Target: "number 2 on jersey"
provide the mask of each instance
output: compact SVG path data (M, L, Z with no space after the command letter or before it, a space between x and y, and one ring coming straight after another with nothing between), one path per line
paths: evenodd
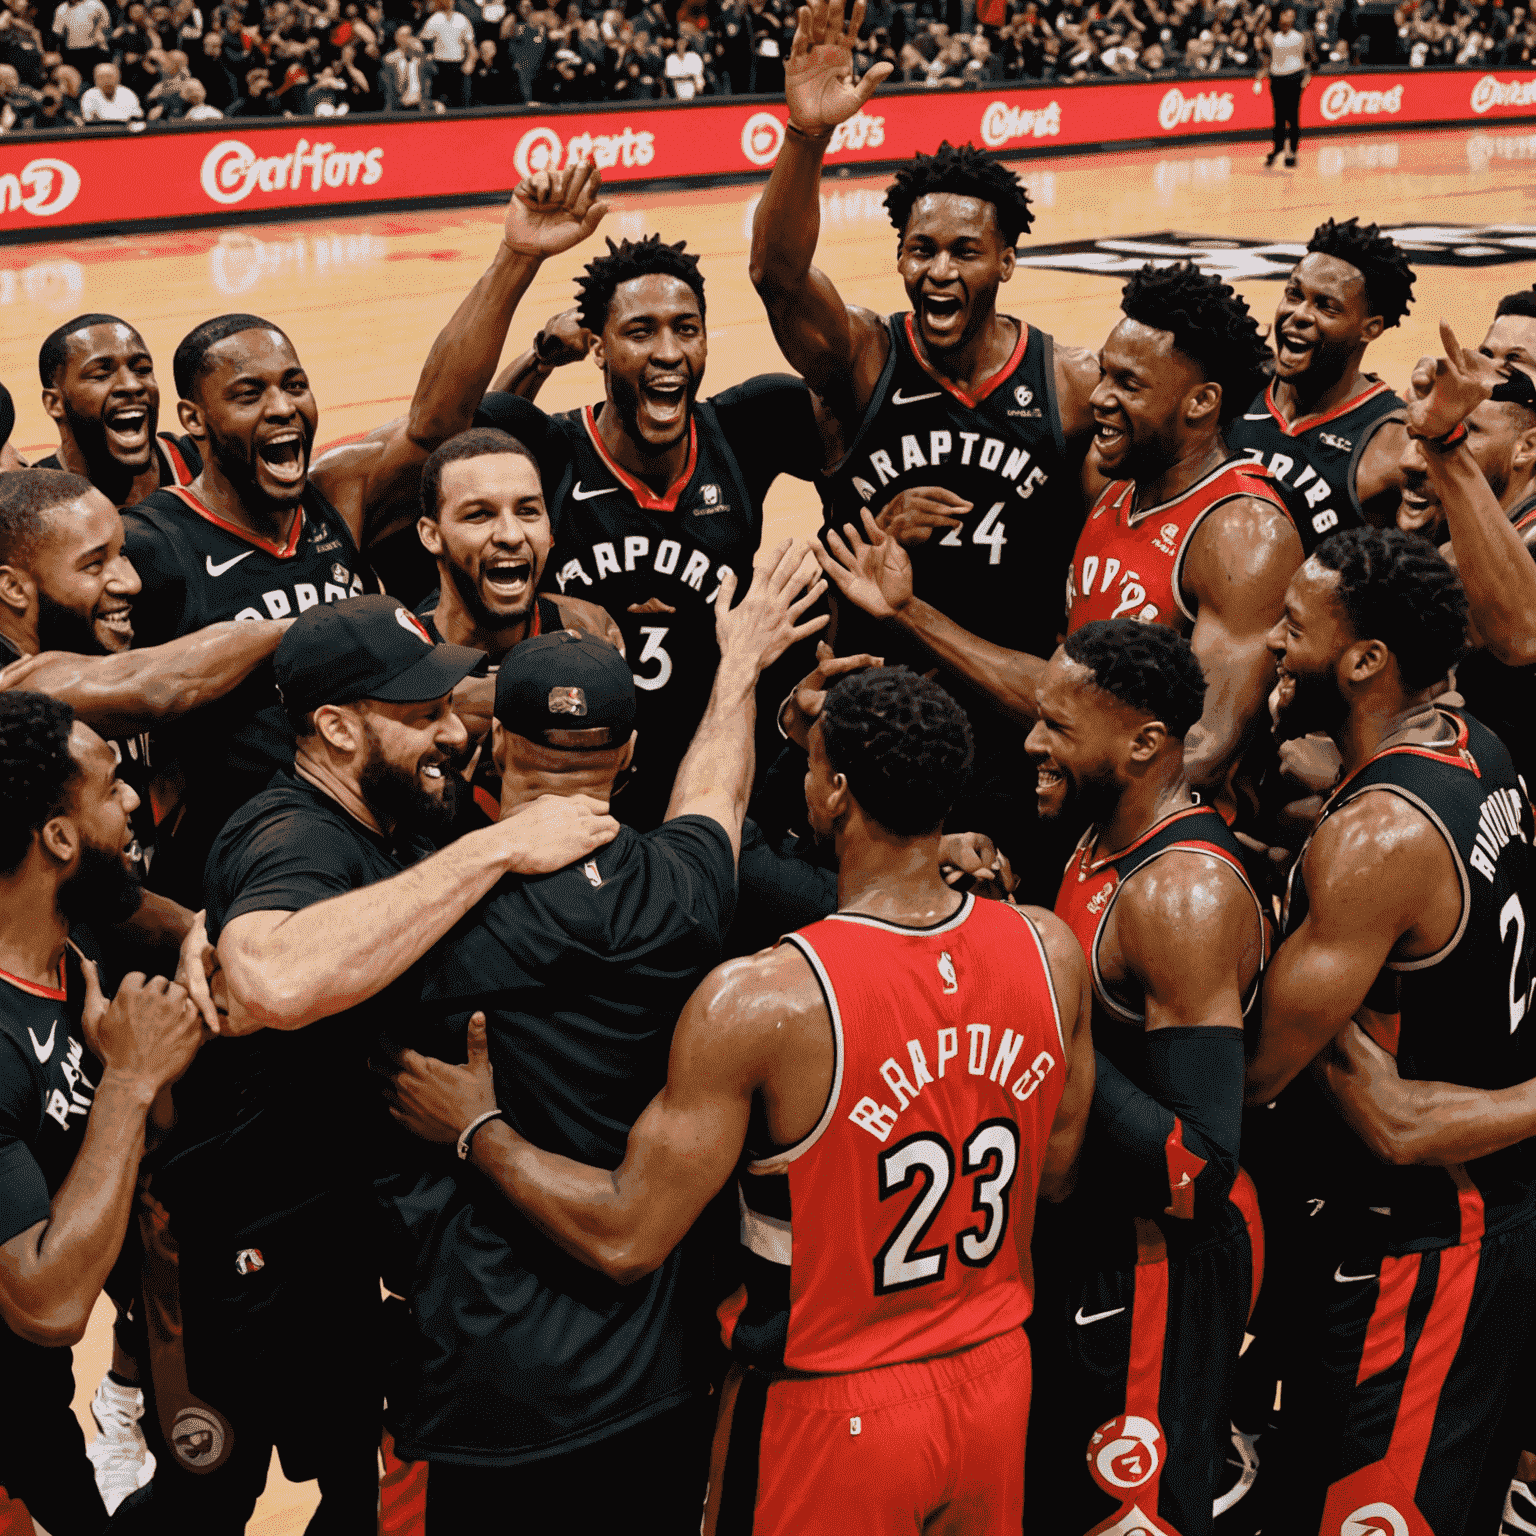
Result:
M1501 941L1514 929L1514 940L1509 979L1509 1000L1510 1034L1515 1032L1529 1011L1533 996L1536 992L1536 978L1531 978L1528 967L1526 977L1527 983L1522 992L1519 979L1522 963L1525 959L1526 920L1519 894L1515 893L1509 897L1499 914L1499 929Z
M1001 563L1003 545L1007 542L1005 534L1005 524L999 520L1005 503L1000 501L994 504L985 514L971 536L971 543L990 547L989 565L997 565ZM963 547L959 529L950 529L940 542L944 547Z
M954 1180L955 1156L947 1141L935 1133L914 1134L879 1157L879 1197L882 1201L924 1178L924 1186L874 1258L874 1291L879 1296L942 1280L948 1261L948 1244L926 1249L919 1247L934 1222ZM1018 1163L1018 1128L1011 1120L995 1119L979 1124L962 1146L962 1173L975 1176L971 1207L985 1217L982 1227L963 1230L955 1241L959 1260L970 1267L983 1267L992 1260L1008 1224L1007 1199Z

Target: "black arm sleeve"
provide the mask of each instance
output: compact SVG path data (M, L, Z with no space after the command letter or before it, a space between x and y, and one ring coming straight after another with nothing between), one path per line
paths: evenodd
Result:
M822 467L822 445L809 390L802 380L789 374L767 374L755 376L709 399L723 433L741 469L755 503L759 505L774 479L783 472L801 480L813 480Z
M1211 1215L1228 1195L1237 1172L1245 1062L1242 1031L1234 1028L1174 1027L1148 1032L1145 1046L1150 1092L1144 1091L1101 1053L1095 1052L1098 1074L1091 1114L1097 1129L1126 1160L1126 1176L1138 1210L1148 1216L1171 1215L1188 1219Z

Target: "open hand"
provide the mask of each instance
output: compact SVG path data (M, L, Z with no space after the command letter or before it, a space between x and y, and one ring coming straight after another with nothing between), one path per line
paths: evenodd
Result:
M1438 359L1422 357L1413 371L1408 390L1407 426L1411 435L1437 439L1452 430L1494 391L1504 377L1497 364L1474 349L1461 347L1447 321L1440 321L1440 334L1445 355Z
M506 870L523 875L543 875L565 868L610 842L619 832L619 823L609 815L607 803L585 795L568 796L544 794L497 823L493 831L505 844Z
M973 880L973 888L977 893L999 898L1012 893L1019 884L1010 863L986 834L975 832L948 833L942 837L939 846L939 860L943 877L948 884L955 885L968 876Z
M816 648L817 663L814 669L797 684L782 708L779 723L787 737L805 750L809 750L809 731L824 707L829 686L834 679L854 672L884 665L883 658L864 653L843 657L834 656L831 646L822 640Z
M883 532L867 507L860 514L865 529L862 537L852 524L845 524L841 536L834 528L826 535L830 553L816 547L817 560L845 598L876 619L895 619L913 598L911 559L894 537Z
M518 183L509 202L504 225L504 243L515 254L541 260L574 247L593 233L609 210L609 203L596 197L601 185L601 174L594 165L584 162L565 170L544 170Z
M845 26L844 0L814 0L799 8L791 52L785 66L785 93L791 125L809 136L821 136L857 114L894 68L888 61L874 65L857 84L853 79L853 47L864 22L865 0L856 0Z
M824 613L799 624L798 619L826 592L826 582L817 575L816 559L802 540L783 540L755 570L751 587L739 605L730 607L738 583L732 571L724 574L715 604L716 633L722 659L751 659L761 673L795 642L817 632L829 622L830 615Z
M386 1081L384 1091L393 1118L423 1140L454 1145L467 1125L489 1111L497 1108L487 1044L485 1015L479 1011L470 1017L466 1035L468 1059L466 1065L455 1065L404 1048L393 1056L393 1066L381 1069Z
M963 526L961 519L975 505L943 487L919 486L902 491L882 508L877 518L880 529L888 533L904 548L911 548L927 542L936 528L957 529Z

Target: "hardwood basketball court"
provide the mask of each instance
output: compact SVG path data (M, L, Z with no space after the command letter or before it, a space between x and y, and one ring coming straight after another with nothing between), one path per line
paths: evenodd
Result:
M1269 243L1300 244L1323 218L1354 216L1415 230L1402 238L1426 245L1412 315L1371 349L1367 365L1401 389L1419 355L1438 350L1437 321L1448 318L1464 343L1480 340L1499 296L1536 281L1536 131L1514 126L1336 137L1304 142L1297 171L1264 170L1265 145L1250 143L1018 160L1036 205L1036 225L1021 252L1026 264L1003 291L1000 304L1070 343L1098 348L1117 316L1120 278L1094 269L1185 249L1200 250L1235 274L1282 270L1295 256L1260 249ZM354 436L404 411L433 337L488 261L499 235L500 211L477 207L77 241L15 248L0 266L0 375L17 401L16 446L29 459L51 451L57 441L38 398L36 355L41 337L71 316L92 310L119 314L140 328L159 364L163 429L175 424L170 355L190 327L216 313L251 310L284 328L299 349L321 408L320 445ZM546 318L572 304L572 278L602 239L659 232L701 254L707 284L710 360L705 393L785 366L745 271L756 186L703 191L619 194L597 241L546 264L512 328L508 355L519 352ZM847 299L884 312L906 307L894 268L895 236L881 203L886 178L844 176L825 183L819 261ZM301 1533L317 1499L313 1487L286 1484L276 1464L249 1530L259 1536ZM767 502L766 541L816 528L820 509L811 487L785 479L776 485ZM107 1363L111 1306L102 1300L76 1357L78 1413L93 1436L87 1403ZM539 395L540 406L561 411L600 397L600 381L589 362L559 371ZM1238 274L1235 283L1267 327L1280 290L1273 278ZM1168 245L1145 238L1168 230L1191 238ZM1092 243L1100 247L1038 254L1039 248Z

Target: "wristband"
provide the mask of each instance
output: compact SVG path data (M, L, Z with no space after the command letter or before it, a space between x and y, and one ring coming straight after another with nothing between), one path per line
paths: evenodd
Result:
M821 143L831 138L833 130L829 128L820 133L810 133L797 126L791 118L786 124L786 131L808 142L815 143Z
M1459 444L1469 435L1465 419L1440 437L1429 437L1424 435L1409 433L1415 440L1438 452L1445 452Z
M547 338L545 330L541 329L533 338L532 347L537 365L547 370L552 370L555 365L552 361L545 359L544 348Z
M468 1160L472 1140L477 1131L490 1120L504 1117L503 1113L498 1107L484 1113L473 1120L463 1129L459 1136L456 1147L457 1155L460 1160Z

